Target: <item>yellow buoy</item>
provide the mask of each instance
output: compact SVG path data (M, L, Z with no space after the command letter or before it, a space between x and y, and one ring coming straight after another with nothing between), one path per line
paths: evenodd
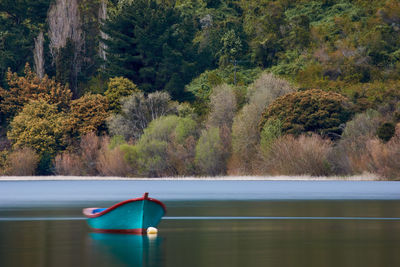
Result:
M154 227L150 227L148 228L147 229L147 234L152 235L153 234L157 234L158 233L158 229Z

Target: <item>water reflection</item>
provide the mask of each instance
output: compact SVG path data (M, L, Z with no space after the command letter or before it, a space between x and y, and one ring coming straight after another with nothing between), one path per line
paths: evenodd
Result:
M154 236L123 234L99 233L90 233L89 237L91 245L91 250L95 257L100 257L106 260L114 266L161 266L162 258L162 238L158 236Z

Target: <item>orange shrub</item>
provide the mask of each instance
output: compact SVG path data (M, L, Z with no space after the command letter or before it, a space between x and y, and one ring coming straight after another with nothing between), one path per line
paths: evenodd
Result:
M105 125L108 114L108 103L107 99L103 96L98 94L87 94L76 100L71 101L70 110L69 116L65 123L69 132L71 136L81 136L93 132L100 132L105 130L106 125Z
M8 69L6 80L10 89L7 90L0 88L0 113L3 113L7 118L12 117L18 113L26 103L32 100L37 100L42 99L51 104L55 104L60 109L64 110L68 107L72 97L72 93L68 87L62 85L54 80L49 78L46 76L41 79L32 71L28 64L26 64L24 72L25 76L20 77L17 73L13 73Z

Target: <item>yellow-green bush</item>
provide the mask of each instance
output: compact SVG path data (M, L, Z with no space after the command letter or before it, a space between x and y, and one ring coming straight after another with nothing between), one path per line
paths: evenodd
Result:
M39 154L48 153L54 155L57 151L63 147L63 139L65 131L65 123L66 117L65 113L58 111L56 104L50 104L43 100L35 100L25 105L21 112L10 122L10 129L7 134L8 138L12 141L14 149L25 147L30 147Z
M126 78L122 77L114 77L116 78L111 78L108 83L107 89L104 94L106 97L108 101L110 110L114 112L120 112L121 110L121 98L129 96L136 92L140 92L138 88L133 82Z
M68 117L65 123L71 136L82 136L91 132L95 132L97 133L105 130L106 125L105 125L108 114L108 103L107 98L99 94L87 94L75 100L71 101L70 110Z
M220 135L220 129L216 127L211 128L203 131L200 137L196 146L195 164L199 170L199 174L204 175L213 175L211 176L219 175L223 175L226 170L226 157L225 159L223 144Z
M141 176L150 176L187 175L194 174L195 141L197 138L197 123L188 117L182 118L173 115L169 115L153 120L145 130L143 134L135 145L122 145L121 149L125 154L125 159L136 173Z
M258 124L261 118L262 113L268 105L270 105L276 98L295 91L289 82L274 75L268 72L265 72L248 87L248 102L235 116L232 127L232 158L229 165L229 172L237 174L246 174L250 173L254 162L254 157L257 153L260 140L260 132L258 129Z
M10 152L6 150L2 150L1 152L0 150L0 175L5 175L7 167L7 158L9 153Z

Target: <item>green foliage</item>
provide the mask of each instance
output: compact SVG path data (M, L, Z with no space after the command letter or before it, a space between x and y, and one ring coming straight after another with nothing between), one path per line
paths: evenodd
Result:
M395 132L395 126L393 123L389 122L385 122L378 127L377 132L377 136L382 140L385 142L387 142L394 136Z
M87 81L92 77L98 74L99 68L101 68L103 64L103 59L99 56L100 44L101 41L100 34L102 23L99 10L102 0L79 0L79 8L81 25L83 33L85 34L83 42L84 47L82 65L81 71L78 77L79 83L83 84ZM106 4L111 10L112 8L111 1L106 0ZM103 93L101 92L90 92L93 93ZM81 90L85 88L80 88Z
M203 117L208 113L209 109L210 95L211 97L213 87L223 84L234 85L234 70L232 65L230 65L225 68L221 68L210 71L206 71L196 78L192 80L190 84L186 86L186 90L194 95L195 99L194 106L196 113ZM261 69L257 68L251 69L247 69L239 66L236 71L236 83L237 87L246 86L250 84L260 75ZM242 90L242 88L237 89L234 87L234 91Z
M196 118L196 116L194 108L189 103L185 102L181 103L180 103L177 108L178 116L181 117L190 117L194 119Z
M157 119L153 120L145 130L138 143L144 142L148 142L150 140L170 141L170 140L174 139L174 142L180 143L184 141L187 137L192 136L196 136L197 128L197 123L190 118L187 117L183 118L173 115L164 116Z
M276 65L271 67L271 70L274 74L288 77L292 77L294 76L305 68L307 62L305 56L303 55L302 54L300 50L287 50L286 52L282 54L279 63Z
M79 93L77 89L78 83L77 71L78 67L78 59L80 60L82 56L80 54L77 56L75 51L79 50L75 42L68 38L64 47L59 48L55 57L55 77L57 81L61 83L70 85L75 97L79 97Z
M223 152L223 144L220 136L220 132L219 128L214 127L207 130L203 130L201 135L196 146L195 163L199 170L202 175L213 175L211 176L221 175L225 173L225 163Z
M366 83L359 85L350 86L345 90L343 90L353 101L356 104L357 110L362 111L368 108L372 108L376 109L381 106L387 104L394 104L400 102L400 79L395 81L377 81L370 83Z
M168 174L167 169L169 167L166 160L167 156L167 146L168 146L167 142L158 140L150 140L149 142L137 144L135 152L137 156L135 159L135 163L138 167L137 171L139 175L151 177L156 177Z
M231 129L233 121L234 116L236 111L236 97L234 93L233 88L228 85L224 84L213 88L212 94L210 98L210 112L207 120L207 124L212 127L221 127L225 125L228 129Z
M268 120L263 127L263 128L260 134L260 148L262 153L268 153L274 141L282 135L282 122L279 120Z
M135 145L122 145L121 149L125 154L125 159L139 175L144 176L183 175L193 174L194 170L194 140L197 135L197 123L188 117L181 118L174 115L170 115L153 120L145 130L143 134Z
M123 144L119 147L120 149L124 154L124 160L137 172L138 168L137 163L138 152L138 148L135 146L130 145L125 143L126 144Z
M171 116L161 117L152 121L149 125L144 131L144 133L138 143L138 144L148 142L152 140L167 141L170 137L170 136L177 126L180 119L179 117L173 115L169 115ZM186 119L189 120L191 119Z
M186 97L183 90L185 84L189 82L198 71L196 62L197 54L192 42L195 32L194 21L183 17L178 10L164 2L159 3L153 0L125 1L117 13L106 22L103 31L108 34L108 38L104 41L107 46L108 53L106 68L107 73L112 77L121 76L128 78L140 87L143 91L149 92L164 89L175 99L182 99Z
M64 47L50 51L49 22L59 18L48 18L50 0L1 0L0 5L0 117L3 129L8 128L14 147L31 146L40 156L39 173L49 172L49 161L57 151L69 144L76 143L79 137L91 131L105 132L104 120L108 115L107 101L113 113L108 123L110 133L114 135L109 148L103 148L101 173L130 173L131 169L114 159L123 157L119 146L127 151L125 155L138 175L150 176L225 173L227 159L232 150L228 171L256 172L254 157L261 150L267 150L279 139L276 149L282 149L280 164L284 167L285 148L300 146L299 139L277 136L292 133L314 132L334 138L341 138L334 147L337 160L332 160L336 173L358 173L366 170L382 173L387 165L395 172L396 168L386 155L397 152L387 144L394 144L394 122L399 121L400 83L400 4L398 0L325 0L321 1L253 0L179 0L175 1L141 0L107 1L107 20L104 27L99 19L100 0L78 0L80 40L69 39ZM51 78L39 79L29 67L23 68L27 61L32 66L34 41L40 31L44 33L44 70ZM315 150L325 157L329 147L319 152L315 144L326 144L308 135L301 138L303 155ZM58 158L60 166L79 165L80 158L66 154ZM53 117L37 110L28 115L23 110L38 101ZM198 143L198 124L192 120L201 121L206 129ZM23 115L24 126L12 120ZM353 112L360 113L347 123ZM373 139L376 134L387 143ZM270 73L284 77L287 81L280 79ZM170 99L188 102L178 104ZM231 89L218 92L224 86ZM58 116L63 124L54 121ZM128 140L136 145L124 144ZM269 153L260 156L268 159ZM291 93L298 87L300 92ZM50 154L43 153L49 148ZM340 136L346 122L344 133Z
M233 122L232 129L232 160L236 162L230 166L230 171L239 172L238 174L245 174L251 172L252 166L259 142L259 134L258 127L259 119L262 113L262 109L257 107L254 103L249 103L242 108L235 117Z
M36 100L26 104L22 110L10 123L10 130L7 134L8 138L12 141L14 149L25 147L29 147L32 148L41 155L48 153L53 155L63 147L63 138L65 131L65 121L66 115L62 112L58 112L56 104L50 104L42 100Z
M121 114L113 114L108 121L108 127L112 135L120 135L124 136L126 140L133 139L139 139L145 129L151 121L159 117L171 114L177 114L176 102L172 102L168 93L162 92L151 93L146 98L142 92L137 92L122 100L122 109Z
M182 143L188 138L191 136L196 137L197 137L198 127L197 123L193 120L189 118L181 118L175 128L174 137L174 142L177 142L177 144Z
M233 56L237 59L245 59L244 54L247 50L248 46L242 24L241 11L237 1L230 0L222 1L216 1L191 0L187 1L179 1L187 3L176 5L179 8L186 5L186 9L181 11L186 16L195 17L198 22L200 27L197 32L194 41L196 45L198 45L201 57L199 58L203 65L207 65L211 68L215 67L219 64L225 65ZM191 10L187 9L191 4Z
M160 118L152 121L137 144L139 153L142 153L142 150L147 150L149 145L151 146L154 142L164 142L167 144L166 151L161 150L159 155L167 165L163 165L163 170L160 169L158 175L164 174L165 175L190 175L194 173L195 140L197 139L197 123L188 117L182 118L173 115ZM148 163L149 159L143 161ZM143 166L139 161L139 166ZM149 172L149 168L145 168Z
M5 175L7 167L7 160L9 153L9 151L5 150L1 150L0 153L0 175Z
M220 65L225 66L232 62L232 61L236 60L242 51L242 42L240 38L236 35L235 31L231 29L231 30L227 31L221 38L222 47L219 53L220 54L220 58L219 59Z
M48 152L46 152L41 155L40 159L37 164L36 173L38 175L49 175L53 174L52 169L52 165L53 156Z
M123 77L115 77L117 78L113 78L109 79L108 85L107 89L104 94L106 97L108 101L110 110L117 113L121 111L121 104L120 102L123 97L126 97L131 95L134 93L139 91L139 90L135 84L128 79L127 79Z
M348 93L350 88L361 95L370 90L361 89L375 86L363 85L367 83L373 84L382 83L381 87L385 91L389 91L391 81L396 82L399 76L398 49L400 42L398 22L395 10L400 10L400 4L396 1L368 1L368 5L363 1L336 0L330 1L268 1L264 2L243 0L239 2L243 12L243 23L250 45L252 58L255 63L270 68L274 73L286 76L290 79L295 81L303 88L315 88L340 92L349 97L353 97ZM376 108L371 98L366 98L362 111L371 107ZM379 93L379 89L372 94Z
M229 169L238 174L246 174L252 171L254 163L254 155L258 154L260 139L260 133L258 126L263 110L269 105L278 97L294 91L292 87L287 81L283 80L268 72L263 72L248 88L247 96L246 98L247 102L240 111L236 115L232 127L232 146L233 150L231 163Z
M341 142L343 142L346 140L356 141L358 139L363 136L367 136L371 137L375 136L378 127L382 116L375 110L370 109L362 113L356 114L352 120L348 121L342 135Z
M0 3L0 86L5 86L4 79L5 79L8 68L20 74L23 72L26 62L33 63L33 56L32 51L34 47L34 38L36 38L40 30L44 30L47 12L51 0L2 0Z
M119 135L114 135L116 136L111 137L109 146L109 150L110 148L111 150L124 144L126 144L126 142L123 136Z
M251 54L252 58L255 63L264 67L268 67L274 64L277 60L277 54L283 49L279 39L283 38L279 27L285 24L283 11L284 12L285 8L282 1L268 1L264 2L247 0L243 0L239 2L243 12L243 26L244 30L249 37L249 41L252 53Z
M90 77L90 79L84 83L82 83L81 82L79 91L83 94L89 93L96 94L104 94L108 87L108 83L109 79L107 79L103 73L101 73Z
M260 131L268 120L274 120L279 119L282 123L282 129L283 133L293 134L298 135L304 132L314 132L325 135L328 135L335 139L342 131L340 125L348 121L352 114L351 108L346 98L339 94L331 92L326 92L319 90L307 90L288 94L278 98L264 111L262 119L259 126Z

